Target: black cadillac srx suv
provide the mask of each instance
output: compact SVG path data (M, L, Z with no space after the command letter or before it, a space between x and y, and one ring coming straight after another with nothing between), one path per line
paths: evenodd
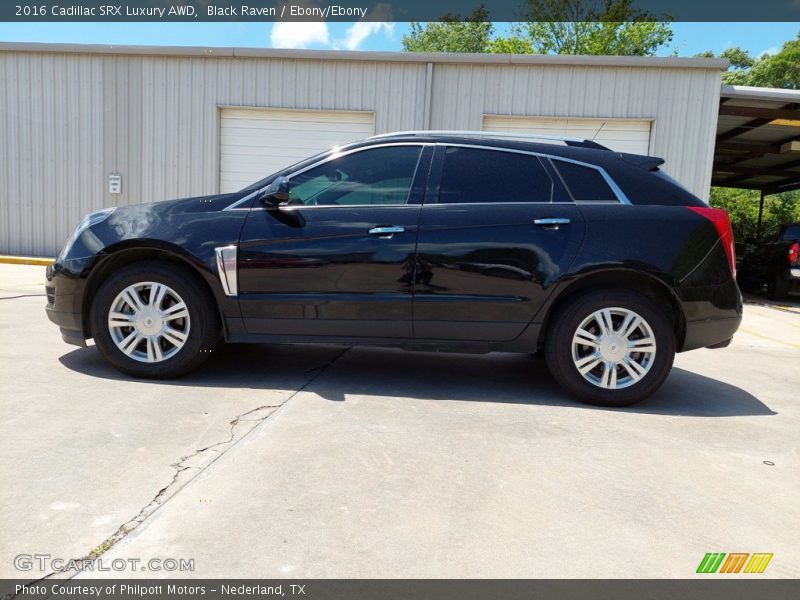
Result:
M675 352L728 345L741 321L742 301L735 281L734 242L727 214L704 203L660 170L661 158L617 153L588 140L534 141L529 137L467 132L410 132L378 136L324 152L272 175L236 193L106 209L86 216L47 273L48 314L68 342L82 345L91 337L107 360L124 373L147 378L177 377L199 366L220 341L392 345L414 350L543 352L552 375L562 387L582 401L617 407L642 400L657 390L670 372Z

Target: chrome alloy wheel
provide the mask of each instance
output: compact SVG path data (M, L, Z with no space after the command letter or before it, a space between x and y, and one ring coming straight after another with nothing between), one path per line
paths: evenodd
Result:
M155 282L139 282L127 287L115 297L108 314L108 326L111 337L117 348L132 359L146 363L157 363L171 358L186 344L190 329L190 318L186 304L174 290L163 284Z
M656 351L656 339L650 326L638 313L618 306L595 311L582 321L572 339L572 357L574 364L584 379L598 387L608 389L622 389L633 385L642 379L653 367Z

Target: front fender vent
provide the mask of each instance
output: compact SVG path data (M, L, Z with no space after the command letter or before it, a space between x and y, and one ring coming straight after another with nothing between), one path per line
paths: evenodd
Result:
M230 246L218 247L215 248L217 268L219 277L226 296L238 296L237 261L237 245L228 245Z

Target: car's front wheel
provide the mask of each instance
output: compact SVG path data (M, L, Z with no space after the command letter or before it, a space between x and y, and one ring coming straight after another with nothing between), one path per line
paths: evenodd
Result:
M196 278L182 268L155 262L140 262L125 267L102 283L93 301L90 316L92 332L96 344L106 359L119 370L136 377L151 378L167 378L180 376L195 368L209 356L219 338L219 318L208 292Z
M545 346L545 357L551 374L563 388L584 402L604 406L627 406L647 398L661 386L671 369L675 352L675 337L670 319L664 307L642 294L625 290L600 290L573 299L558 312L548 330Z

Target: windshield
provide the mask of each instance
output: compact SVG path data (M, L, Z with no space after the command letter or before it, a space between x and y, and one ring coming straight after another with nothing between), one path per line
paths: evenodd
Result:
M782 234L780 238L781 241L789 241L800 240L800 224L794 224L786 227Z

